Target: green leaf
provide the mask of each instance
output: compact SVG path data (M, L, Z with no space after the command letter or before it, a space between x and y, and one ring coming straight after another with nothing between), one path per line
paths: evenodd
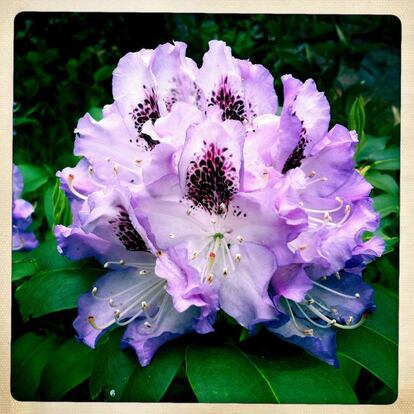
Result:
M38 120L34 119L35 118L23 117L15 117L13 120L13 126L16 127L23 125L35 125L40 127L41 125Z
M376 161L371 165L372 170L373 169L380 170L399 170L400 168L400 160L397 156L396 158L387 159Z
M377 157L385 148L388 138L386 137L377 137L371 136L367 134L365 141L363 145L361 143L358 145L359 149L357 158L355 159L359 162L365 160L374 161L378 159Z
M93 120L100 121L103 117L102 108L96 107L91 107L88 111L90 115L95 119Z
M67 226L71 225L72 219L70 205L65 193L60 187L60 183L57 179L53 191L52 198L53 220L53 225L60 224Z
M394 178L387 174L381 174L379 171L371 170L365 176L368 182L376 188L380 189L388 193L395 195L399 195L399 186Z
M278 350L277 354L262 356L245 354L261 373L273 390L278 399L282 403L344 403L357 403L358 401L353 391L351 386L340 370L326 364L298 349L289 347L287 351Z
M12 252L12 281L16 281L27 276L32 275L36 273L40 270L38 263L28 252Z
M339 354L359 364L370 372L382 381L393 390L397 393L398 379L398 349L395 344L367 327L363 326L356 331L339 332L337 337L338 353Z
M35 318L51 312L55 312L76 307L79 297L84 293L90 289L95 279L102 274L102 269L81 267L75 265L71 268L52 269L42 272L31 278L18 287L15 294L23 320L27 321L30 317Z
M395 344L365 327L361 327L357 335L353 335L353 332L341 332L338 336L338 353L358 363L377 377L397 393L398 379L398 349Z
M184 360L184 348L182 344L173 343L163 347L158 351L149 365L144 368L138 365L136 367L128 382L122 397L122 401L136 401L157 402L161 400L176 375Z
M365 106L364 101L362 96L356 98L352 105L349 115L348 120L348 126L350 130L354 130L357 132L359 139L359 144L357 148L356 159L358 159L361 148L365 146L365 137L364 133L365 125Z
M57 337L53 335L38 335L32 332L30 332L18 338L12 343L11 352L11 390L13 397L19 400L32 400L36 393L40 383L42 372L48 360L50 353L54 351L60 342Z
M361 370L361 366L353 361L341 355L338 355L339 367L343 375L351 386L353 388L354 388Z
M186 367L188 379L198 401L206 403L222 403L226 402L241 403L274 403L278 401L272 390L267 382L252 363L241 353L235 348L228 346L214 346L190 345L187 350L186 355Z
M26 164L22 164L17 167L19 168L24 180L24 191L23 196L28 193L32 192L38 189L42 186L47 182L49 177L48 172L44 169L40 167Z
M378 284L373 284L375 292L374 299L377 309L365 322L364 327L382 336L396 345L398 344L398 298L396 294L390 290Z
M94 74L94 81L96 82L100 82L110 78L114 69L115 68L111 65L107 65L100 67Z
M390 214L399 212L399 200L398 195L392 194L382 194L373 198L374 204L375 209L379 212L382 219Z
M53 239L40 244L37 248L29 252L16 255L16 262L13 260L12 274L17 273L21 279L21 277L34 275L34 274L48 270L52 270L60 268L70 267L74 267L74 263L58 253L56 241ZM31 266L27 266L30 262Z
M53 203L53 198L54 186L49 186L44 193L43 204L44 202L44 209L45 215L49 226L52 230L54 224Z
M105 401L119 401L127 383L138 362L136 356L127 351L121 350L120 346L121 338L125 331L118 329L109 333L107 340L98 347L95 361L89 383L90 394L92 399L96 399L103 390L104 394Z
M51 355L47 364L43 372L41 386L42 392L46 399L54 401L60 399L69 391L90 377L94 363L95 353L92 349L78 342L74 339L70 339L61 346Z

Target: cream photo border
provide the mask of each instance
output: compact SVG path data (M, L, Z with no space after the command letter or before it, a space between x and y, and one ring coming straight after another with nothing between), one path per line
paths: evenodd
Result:
M0 316L0 413L42 414L105 413L121 414L162 413L176 414L197 413L213 413L240 414L295 413L310 414L405 413L414 413L414 342L411 335L414 322L414 277L410 271L410 255L414 238L414 142L414 81L414 0L233 0L194 0L190 1L176 0L124 0L117 2L105 0L1 0L0 5L0 46L1 54L0 77L0 214ZM11 273L12 135L13 67L14 17L22 11L130 12L245 13L308 14L381 14L398 16L402 24L401 122L401 234L399 340L399 388L398 399L391 405L289 405L251 404L125 403L35 402L20 402L13 399L10 393L11 286Z

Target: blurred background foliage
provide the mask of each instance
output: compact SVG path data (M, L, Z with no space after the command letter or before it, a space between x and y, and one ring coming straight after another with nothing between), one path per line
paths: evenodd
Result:
M15 398L25 400L124 401L152 401L362 403L386 404L397 398L399 190L400 130L400 62L401 28L399 20L392 16L233 15L72 13L21 13L15 19L14 100L14 162L21 168L25 181L24 197L37 206L32 226L42 245L31 253L14 252L13 259L12 391ZM358 169L374 187L372 195L381 217L381 226L377 233L386 240L386 254L367 268L365 278L375 286L378 310L365 326L351 333L339 332L338 339L341 368L336 370L308 356L298 348L284 343L264 332L250 339L229 317L220 314L216 333L200 337L189 335L164 347L148 368L141 369L131 351L119 351L117 329L104 337L95 351L75 342L72 325L79 295L91 288L93 281L102 271L94 261L71 263L57 254L51 230L54 224L71 222L66 200L56 183L55 171L76 163L73 152L74 130L78 119L87 111L99 120L102 106L111 102L111 74L118 61L125 53L175 40L188 43L188 54L200 65L210 39L227 41L235 56L263 64L273 73L280 103L283 99L280 76L289 72L302 80L312 77L331 103L332 125L340 123L358 131L360 142L356 156Z

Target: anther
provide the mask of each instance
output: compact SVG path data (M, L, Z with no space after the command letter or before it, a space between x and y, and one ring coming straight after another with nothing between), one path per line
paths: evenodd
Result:
M235 257L235 261L238 263L240 263L241 259L241 254L236 254Z
M355 295L354 295L356 299L359 299L360 298L360 294L359 293L355 293Z
M221 211L224 212L226 210L226 206L225 203L221 203L220 206L219 205Z
M142 161L143 160L135 160L136 165L139 166L141 165Z
M148 308L148 306L147 302L143 301L142 300L141 307L143 310L144 310Z
M108 163L109 162L112 160L108 157L105 157L105 159Z
M338 272L336 272L335 275L338 280L342 279L341 278L340 273Z
M238 235L236 238L239 243L242 243L244 239L243 238L241 235Z
M113 168L114 171L117 176L119 172L119 166L115 164Z
M313 298L307 300L307 304L311 305L312 304L315 302Z
M87 200L87 197L77 191L73 186L73 182L74 178L75 178L73 174L69 174L68 177L68 185L69 189L74 195L83 200Z
M162 251L158 250L156 253L156 256L159 257L162 255Z
M312 170L308 175L309 178L313 178L316 174L316 171Z
M92 291L92 295L95 296L96 296L97 291L98 291L97 287L93 287Z
M304 328L303 333L308 336L313 336L313 329L309 328L310 329L305 329Z
M212 283L214 279L214 275L211 273L210 273L207 278L208 283L212 284L210 283Z
M304 251L307 247L306 243L305 245L302 245L298 247L299 251Z
M153 326L147 321L145 323L144 321L144 326L149 329Z
M89 174L93 174L94 171L91 165L90 167L89 165L88 170Z
M347 318L346 323L348 326L351 325L352 325L354 319L352 315L351 315Z
M139 275L143 276L148 274L148 271L143 269L139 271Z
M325 212L324 215L324 221L327 222L332 222L332 216L327 212Z
M171 239L175 239L176 237L177 236L173 233L170 233L169 236Z
M110 298L109 301L109 305L112 306L113 306L114 302L113 298Z
M121 311L118 309L114 311L114 315L115 319L119 320L117 319L119 319L121 315Z
M197 250L195 250L192 254L192 259L194 259L199 255L199 251Z
M192 210L190 207L189 209L187 209L186 213L189 217L191 215L192 211Z

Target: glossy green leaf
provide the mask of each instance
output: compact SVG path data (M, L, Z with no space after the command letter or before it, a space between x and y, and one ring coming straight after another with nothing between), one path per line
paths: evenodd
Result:
M356 158L358 162L364 160L374 161L378 159L377 157L385 148L388 138L386 137L376 137L366 134L366 138L363 146L361 143L358 145L359 149L357 158Z
M54 186L49 186L44 193L43 199L44 209L45 215L49 226L52 230L54 223L53 198Z
M343 375L351 386L353 388L354 388L361 370L361 366L353 361L341 355L338 355L339 368L341 371Z
M358 402L351 386L341 370L332 367L307 354L303 351L294 347L287 352L279 351L278 353L262 356L245 354L248 358L256 367L266 380L281 403L308 403L312 404L333 403L345 404Z
M18 338L12 343L11 352L11 390L13 397L19 400L33 400L40 383L42 372L48 360L51 353L57 348L59 341L55 335L40 335L30 332Z
M338 353L347 358L359 364L377 377L393 390L397 393L398 373L398 349L395 344L372 330L362 326L356 331L339 332L337 337Z
M74 339L70 339L61 346L51 355L47 364L43 372L41 385L42 393L47 400L59 400L69 391L90 377L94 363L95 353L92 349L83 344L79 343Z
M373 285L375 292L374 299L377 309L367 320L364 324L364 327L382 336L396 345L398 344L398 298L396 294L389 289L377 284Z
M27 276L33 275L34 274L41 270L40 269L38 262L31 256L29 252L12 252L12 281L16 281Z
M72 219L70 205L67 197L64 191L60 188L60 184L59 180L56 180L53 191L52 197L53 225L61 224L67 226L71 225Z
M186 367L188 379L195 394L200 402L209 403L222 403L226 402L241 403L276 403L278 400L267 382L253 364L241 353L235 348L228 346L214 346L190 345L187 350L186 355Z
M375 289L375 301L377 309L367 320L364 325L354 331L338 333L338 352L343 356L359 364L376 376L395 392L397 392L398 370L398 297L390 290L378 285L374 285Z
M12 269L12 280L14 281L24 277L33 275L48 270L52 270L61 268L79 266L80 262L76 265L58 253L56 242L54 239L41 244L35 249L29 252L13 252Z
M382 194L373 198L375 208L381 216L381 218L385 218L390 214L399 212L399 200L398 195L392 194Z
M111 332L103 343L99 345L96 353L96 357L89 383L89 387L91 398L96 399L102 391L103 397L106 401L119 401L127 383L138 362L136 356L129 350L121 350L120 344L124 329L118 329Z
M23 177L24 181L24 190L23 195L34 191L38 189L42 186L48 181L49 177L48 172L44 169L40 167L33 165L24 164L18 166Z
M381 160L374 162L371 166L372 169L381 170L399 170L400 168L400 159L401 158L398 157L394 158Z
M382 190L388 193L395 195L399 195L399 187L395 179L391 176L387 174L382 174L378 171L372 170L365 175L365 177L369 183L373 185L374 187Z
M122 401L128 401L157 402L161 400L177 373L184 360L184 348L182 344L172 343L163 347L157 352L149 365L143 368L137 363L136 367L128 382L122 397Z
M48 270L40 273L25 282L17 288L15 294L23 320L26 321L31 317L35 318L43 315L49 313L76 307L79 297L91 288L95 279L102 275L102 270L98 268L77 267L75 264L73 268L67 268Z

